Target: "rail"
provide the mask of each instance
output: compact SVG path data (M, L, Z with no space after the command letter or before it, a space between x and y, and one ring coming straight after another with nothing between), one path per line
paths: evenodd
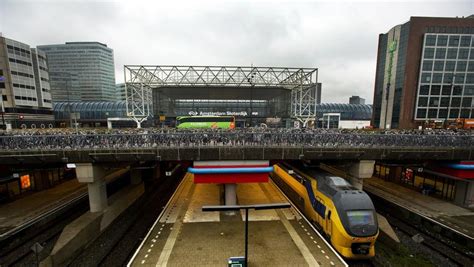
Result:
M48 218L48 217L53 216L66 209L70 207L73 203L78 203L86 198L87 198L88 194L89 193L85 192L65 202L63 202L57 206L28 220L22 224L10 230L0 234L0 241L4 240L19 233L24 230L34 225L39 222Z

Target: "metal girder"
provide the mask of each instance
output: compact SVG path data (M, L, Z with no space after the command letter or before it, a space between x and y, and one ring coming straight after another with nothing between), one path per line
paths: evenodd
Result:
M271 87L284 88L292 90L291 97L291 112L292 116L306 123L309 118L314 118L316 114L316 98L317 68L311 68L265 67L223 66L157 66L135 65L125 65L125 80L127 107L127 115L135 120L138 125L145 120L150 114L152 103L152 89L163 86L192 87L256 87L267 88Z

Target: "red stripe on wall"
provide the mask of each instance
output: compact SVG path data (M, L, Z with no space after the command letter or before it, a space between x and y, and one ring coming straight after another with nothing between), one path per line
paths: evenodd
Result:
M266 164L267 165L263 164L265 165L222 165L216 166L212 165L202 166L194 166L194 168L243 168L260 167L267 167L270 165Z
M257 173L253 174L245 173L240 174L194 174L194 183L220 183L218 184L225 183L257 183L268 182L268 173Z

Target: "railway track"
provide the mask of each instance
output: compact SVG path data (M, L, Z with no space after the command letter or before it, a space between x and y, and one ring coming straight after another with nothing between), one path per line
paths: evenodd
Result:
M163 177L163 182L147 186L147 192L144 196L131 206L91 244L79 255L69 263L69 266L125 266L157 217L175 190L184 175L184 172L178 172L174 175L169 177Z
M426 247L434 253L437 253L448 259L451 262L458 266L474 266L474 255L470 251L451 240L446 237L440 235L428 230L421 224L417 224L412 221L409 221L402 216L395 210L391 209L388 201L369 193L372 199L375 199L375 205L378 212L385 216L391 225L407 235L411 237L418 235L418 243Z
M58 238L62 230L66 225L85 212L88 208L87 193L82 194L39 216L28 221L20 226L13 229L5 233L0 236L0 266L21 266L30 265L36 261L36 255L31 248L36 242L45 248L44 252L51 250L54 245L54 241ZM45 253L41 253L41 257Z

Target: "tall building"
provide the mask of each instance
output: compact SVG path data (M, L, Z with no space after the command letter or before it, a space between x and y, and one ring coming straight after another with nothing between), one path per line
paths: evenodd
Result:
M0 83L1 107L2 117L0 121L0 125L11 124L14 128L24 126L45 127L54 122L50 89L48 69L46 58L44 53L35 49L31 49L29 45L0 36Z
M118 101L125 101L126 99L126 94L125 83L118 83L120 84L116 84L116 96Z
M358 96L351 96L349 99L349 104L365 104L365 99Z
M455 120L459 118L474 118L473 106L474 88L474 15L466 18L411 17L408 22L394 27L387 33L379 35L376 76L375 83L372 125L381 128L414 128L428 122L436 121Z
M107 47L107 45L97 42L66 42L65 44L47 45L38 46L38 48L46 53L51 75L51 89L54 101L74 101L79 96L82 101L116 101L113 50Z
M321 104L321 99L322 87L322 83L317 83L316 90L316 101L317 103L315 104Z

